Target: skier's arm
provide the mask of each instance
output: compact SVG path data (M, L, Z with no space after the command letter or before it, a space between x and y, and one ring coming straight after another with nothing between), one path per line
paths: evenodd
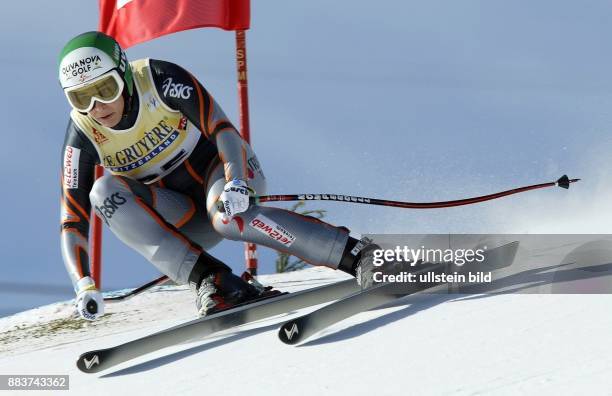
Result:
M160 97L170 108L181 111L203 134L205 138L211 139L216 145L218 150L220 159L224 164L225 176L228 181L237 178L247 181L247 171L246 144L220 107L197 79L184 69L174 63L151 59L150 64L155 84Z
M91 207L89 199L89 194L94 181L94 169L98 159L98 154L91 143L71 120L68 125L62 151L61 178L61 250L64 263L76 292L80 289L79 281L90 276L88 245L88 239Z

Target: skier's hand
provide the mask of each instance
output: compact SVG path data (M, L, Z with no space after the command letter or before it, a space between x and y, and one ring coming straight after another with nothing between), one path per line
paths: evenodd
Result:
M83 277L77 284L77 295L75 301L76 308L81 317L87 320L92 321L104 315L104 300L102 295L96 288L93 279L89 277Z
M220 200L227 216L232 217L237 214L247 211L249 207L249 198L254 192L247 184L244 180L239 179L235 179L225 184L222 194L220 196Z

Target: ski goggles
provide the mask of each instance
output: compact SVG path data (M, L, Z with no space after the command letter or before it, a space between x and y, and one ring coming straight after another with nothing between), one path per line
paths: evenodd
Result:
M124 85L123 79L119 75L116 69L102 75L83 85L72 88L65 89L65 93L68 100L72 107L81 112L88 112L92 110L95 105L95 100L104 103L109 103L113 102L119 98L123 91Z

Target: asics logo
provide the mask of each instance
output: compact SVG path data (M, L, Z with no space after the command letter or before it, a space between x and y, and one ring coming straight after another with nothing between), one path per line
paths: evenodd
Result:
M162 85L164 97L169 97L181 99L189 99L194 88L190 86L180 83L173 83L173 79L170 77L163 81Z
M126 198L122 197L119 192L113 194L108 197L103 201L101 206L95 205L96 212L105 222L108 226L110 220L113 216L119 207L127 202Z

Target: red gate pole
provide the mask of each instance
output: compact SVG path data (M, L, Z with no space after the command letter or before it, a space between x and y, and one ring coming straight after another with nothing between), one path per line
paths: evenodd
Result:
M95 211L92 207L91 216L91 245L90 249L91 253L91 271L92 277L99 291L101 288L101 261L102 239L102 224L100 218L95 213ZM97 165L95 168L95 179L101 178L104 174L104 167Z
M248 99L247 57L246 52L246 34L244 30L236 30L236 56L239 103L240 134L245 141L250 144L249 112ZM252 243L245 243L245 253L246 267L248 272L253 275L257 275L257 258L256 245Z

